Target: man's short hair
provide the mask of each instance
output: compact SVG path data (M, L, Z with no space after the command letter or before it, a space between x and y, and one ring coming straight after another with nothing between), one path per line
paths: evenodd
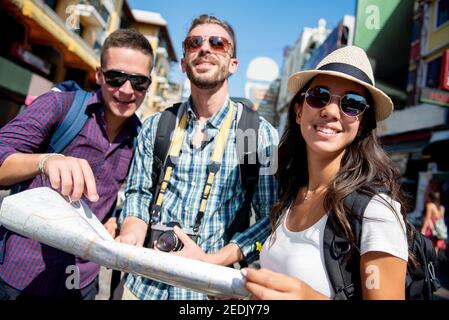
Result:
M113 48L128 48L137 50L141 52L150 57L151 65L153 65L154 54L151 45L145 36L139 32L135 30L131 29L118 29L110 34L105 40L101 52L101 64L103 67L106 63L106 54L108 49Z
M235 33L233 29L229 23L214 16L211 16L206 14L202 14L194 19L192 22L188 31L188 34L196 27L200 25L207 24L216 24L220 26L225 29L231 38L232 43L233 47L233 57L236 58L237 49L237 45Z

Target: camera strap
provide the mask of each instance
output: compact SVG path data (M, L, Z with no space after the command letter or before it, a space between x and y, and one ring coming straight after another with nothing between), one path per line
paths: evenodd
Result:
M230 100L230 109L220 128L219 132L215 138L215 143L210 162L208 166L208 176L203 191L199 211L195 219L195 224L193 228L194 233L198 233L206 208L208 198L216 175L220 171L223 156L226 144L228 138L232 123L235 106L234 102ZM159 192L157 195L151 214L151 223L157 223L159 220L159 215L168 184L179 158L182 145L185 136L187 125L187 112L185 111L182 116L175 131L174 138L170 146L164 173Z

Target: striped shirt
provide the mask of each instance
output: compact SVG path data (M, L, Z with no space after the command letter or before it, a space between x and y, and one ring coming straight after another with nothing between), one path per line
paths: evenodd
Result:
M89 118L80 132L62 153L67 156L86 159L92 168L96 181L99 201L93 203L82 197L101 222L110 215L115 206L118 190L125 179L132 159L133 145L134 138L137 134L136 126L140 123L137 117L133 116L114 142L110 143L107 134L104 118L104 106L101 99L101 93L99 90L91 99L88 106ZM97 264L77 258L69 254L11 232L7 238L3 240L6 230L3 226L0 230L0 252L4 249L4 260L0 267L0 278L16 289L41 296L60 295L64 290L66 279L71 274L66 274L66 267L70 265L76 265L80 272L80 288L84 287L93 281L98 274L100 268ZM48 146L50 138L67 113L74 99L74 92L61 93L51 92L38 98L20 114L0 130L0 165L10 155L16 153L45 153ZM48 180L39 175L29 181L28 189L44 186L50 186Z
M232 124L225 149L220 170L215 177L199 232L200 237L198 244L205 252L212 253L218 251L230 241L238 245L249 262L256 258L256 242L263 243L270 233L268 215L271 207L277 199L277 184L273 175L269 168L273 165L269 160L272 152L277 149L278 139L277 131L264 119L260 117L259 138L259 158L269 159L261 162L260 175L253 198L252 204L256 215L256 223L245 232L236 234L232 239L226 239L224 234L244 200L244 191L240 183L239 168L236 148L237 108L235 108ZM192 228L199 208L203 190L208 175L207 168L218 131L230 109L228 97L225 103L206 123L204 129L206 137L200 148L193 147L192 140L199 123L189 100L181 106L181 110L187 110L187 127L180 156L168 185L160 213L160 223L166 223L172 221L179 222L183 228ZM153 156L153 143L161 113L156 113L145 122L139 135L136 153L131 168L126 191L126 198L119 223L122 223L125 217L137 217L148 223L150 219L148 211L153 196L149 191L153 183L151 179ZM139 276L128 274L126 284L132 293L141 299L207 299L206 295L189 290L171 286Z

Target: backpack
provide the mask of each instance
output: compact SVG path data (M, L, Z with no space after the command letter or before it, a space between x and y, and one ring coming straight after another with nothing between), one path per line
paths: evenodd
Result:
M67 80L56 85L50 91L61 92L75 92L75 96L67 114L51 136L49 145L45 153L61 153L65 148L79 133L90 116L86 112L88 104L87 103L94 94L93 93L84 91L75 81ZM15 184L17 185L12 186L10 194L14 194L25 190L33 180L31 179ZM6 242L10 234L8 229L0 240L3 244L2 249L0 252L0 264L3 264L4 252L6 246ZM134 150L138 139L135 136L133 143ZM140 125L136 130L140 131Z
M83 127L88 118L86 113L87 105L87 101L94 95L81 89L76 82L70 80L58 84L51 90L56 92L67 91L74 91L75 95L74 99L67 114L57 128L50 139L49 145L47 149L47 153L61 153L67 145L71 142ZM0 239L0 243L4 243L0 249L0 264L3 264L6 243L11 233L6 228L4 233ZM29 179L16 184L11 187L10 194L15 194L26 189L33 180ZM4 228L2 225L0 228Z
M323 244L324 248L324 259L327 272L331 283L335 292L335 299L339 300L358 299L362 299L360 273L360 252L353 248L347 240L332 214L329 217L325 227ZM422 299L428 300L432 299L433 293L441 286L435 275L435 266L437 261L437 257L432 242L424 236L411 225L413 236L412 240L408 242L409 249L415 256L419 265L414 270L408 263L407 270L405 294L406 298L411 300ZM372 197L369 195L360 191L354 191L345 199L344 203L346 210L355 238L355 242L360 249L360 243L362 228L362 220L364 212Z
M51 91L62 92L69 92L71 91L75 92L75 96L67 114L51 136L49 144L45 153L61 153L70 142L76 137L83 127L89 116L86 112L88 100L93 96L93 93L86 92L79 87L77 83L71 80L68 80L56 85ZM25 189L31 182L31 180L26 180L13 186L11 189L11 194L17 193Z
M225 231L225 235L228 241L232 238L234 234L245 231L249 227L250 223L251 202L259 177L260 162L257 156L257 147L255 152L248 152L249 148L247 139L244 142L244 147L239 146L240 141L237 138L237 151L243 150L243 154L238 154L239 162L240 178L242 187L245 191L244 201L229 228ZM155 137L153 155L152 181L158 182L153 184L150 191L154 195L158 195L163 178L163 174L171 141L171 135L175 128L177 121L178 113L181 103L179 103L163 111L160 117ZM252 110L250 105L243 104L242 100L231 98L239 107L239 118L237 128L244 131L251 129L255 130L257 140L259 128L259 116L257 111ZM154 204L156 196L153 200L149 208L150 213ZM241 266L246 266L246 262L240 262ZM149 233L147 236L149 240Z
M441 240L446 240L447 238L447 227L445 223L444 218L439 218L441 219L436 220L434 224L434 227L432 231L432 235L438 239Z

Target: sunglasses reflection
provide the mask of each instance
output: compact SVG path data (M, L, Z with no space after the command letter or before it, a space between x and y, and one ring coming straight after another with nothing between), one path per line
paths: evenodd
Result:
M232 46L230 42L226 38L219 36L212 36L208 37L198 36L189 36L184 40L183 45L185 52L194 52L199 51L202 47L205 41L208 40L209 46L212 51L216 53L224 54L228 53L229 50Z
M347 93L342 96L337 95L333 95L327 88L319 86L315 86L317 87L310 88L304 93L301 95L305 97L305 100L308 106L314 109L321 109L327 106L331 101L332 97L336 97L339 98L339 105L340 109L343 113L349 117L357 117L364 113L369 107L365 97L356 93Z

